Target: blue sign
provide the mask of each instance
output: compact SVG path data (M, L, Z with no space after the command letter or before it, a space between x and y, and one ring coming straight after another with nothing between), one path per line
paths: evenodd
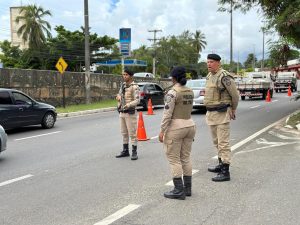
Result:
M147 66L147 62L145 61L134 59L125 59L124 61L124 65L127 66ZM117 59L115 59L111 60L102 62L95 63L96 65L101 66L115 66L121 64L121 60Z
M131 28L120 28L120 32L119 39L120 43L130 43L131 41Z
M120 41L120 52L122 56L130 56L131 54L131 28L120 28L119 43Z

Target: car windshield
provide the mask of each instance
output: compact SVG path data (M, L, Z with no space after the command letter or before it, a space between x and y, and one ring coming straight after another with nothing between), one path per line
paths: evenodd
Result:
M205 87L206 81L207 80L189 80L186 85L187 87L194 88L198 88Z

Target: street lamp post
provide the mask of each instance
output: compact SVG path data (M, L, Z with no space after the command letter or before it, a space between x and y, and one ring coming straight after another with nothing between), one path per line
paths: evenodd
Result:
M86 104L89 104L90 102L90 58L89 39L89 23L88 4L88 0L84 0L84 12L85 30L85 78Z

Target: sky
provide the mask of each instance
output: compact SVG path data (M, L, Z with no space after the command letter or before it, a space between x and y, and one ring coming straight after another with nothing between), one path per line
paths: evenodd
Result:
M119 39L119 28L131 28L132 49L139 48L142 44L151 47L152 43L148 38L153 38L153 34L148 30L158 29L163 31L157 33L157 38L180 34L186 30L193 32L199 30L205 35L207 44L201 55L201 61L205 61L208 54L213 52L219 54L225 62L229 63L230 57L230 15L226 12L217 12L218 7L217 0L89 0L89 24L92 33L96 33L101 36L106 35ZM53 37L56 34L53 28L58 25L62 25L70 31L79 30L81 26L84 26L84 0L79 0L0 0L0 41L6 40L10 40L10 21L9 8L29 4L35 4L51 11L52 17L43 18L51 24ZM257 7L244 14L238 11L234 11L233 16L233 60L244 63L249 53L254 53L258 60L262 59L263 37L261 30L263 18L257 11ZM271 36L265 36L265 42L273 37ZM265 50L265 59L267 55L267 50Z

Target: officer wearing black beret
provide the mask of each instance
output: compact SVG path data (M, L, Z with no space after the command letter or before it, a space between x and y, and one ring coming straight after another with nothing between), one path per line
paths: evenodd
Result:
M221 57L219 55L215 54L208 54L207 59L215 60L216 61L220 61L221 59Z
M214 146L217 147L219 163L217 166L210 166L207 171L219 173L216 177L212 178L213 181L226 181L230 180L229 166L231 159L231 148L229 143L230 129L230 120L235 118L235 114L238 104L239 96L233 77L225 70L221 68L221 57L217 54L208 54L207 59L207 67L209 72L206 79L207 79L204 99L204 103L207 109L206 117L206 121L211 131Z

